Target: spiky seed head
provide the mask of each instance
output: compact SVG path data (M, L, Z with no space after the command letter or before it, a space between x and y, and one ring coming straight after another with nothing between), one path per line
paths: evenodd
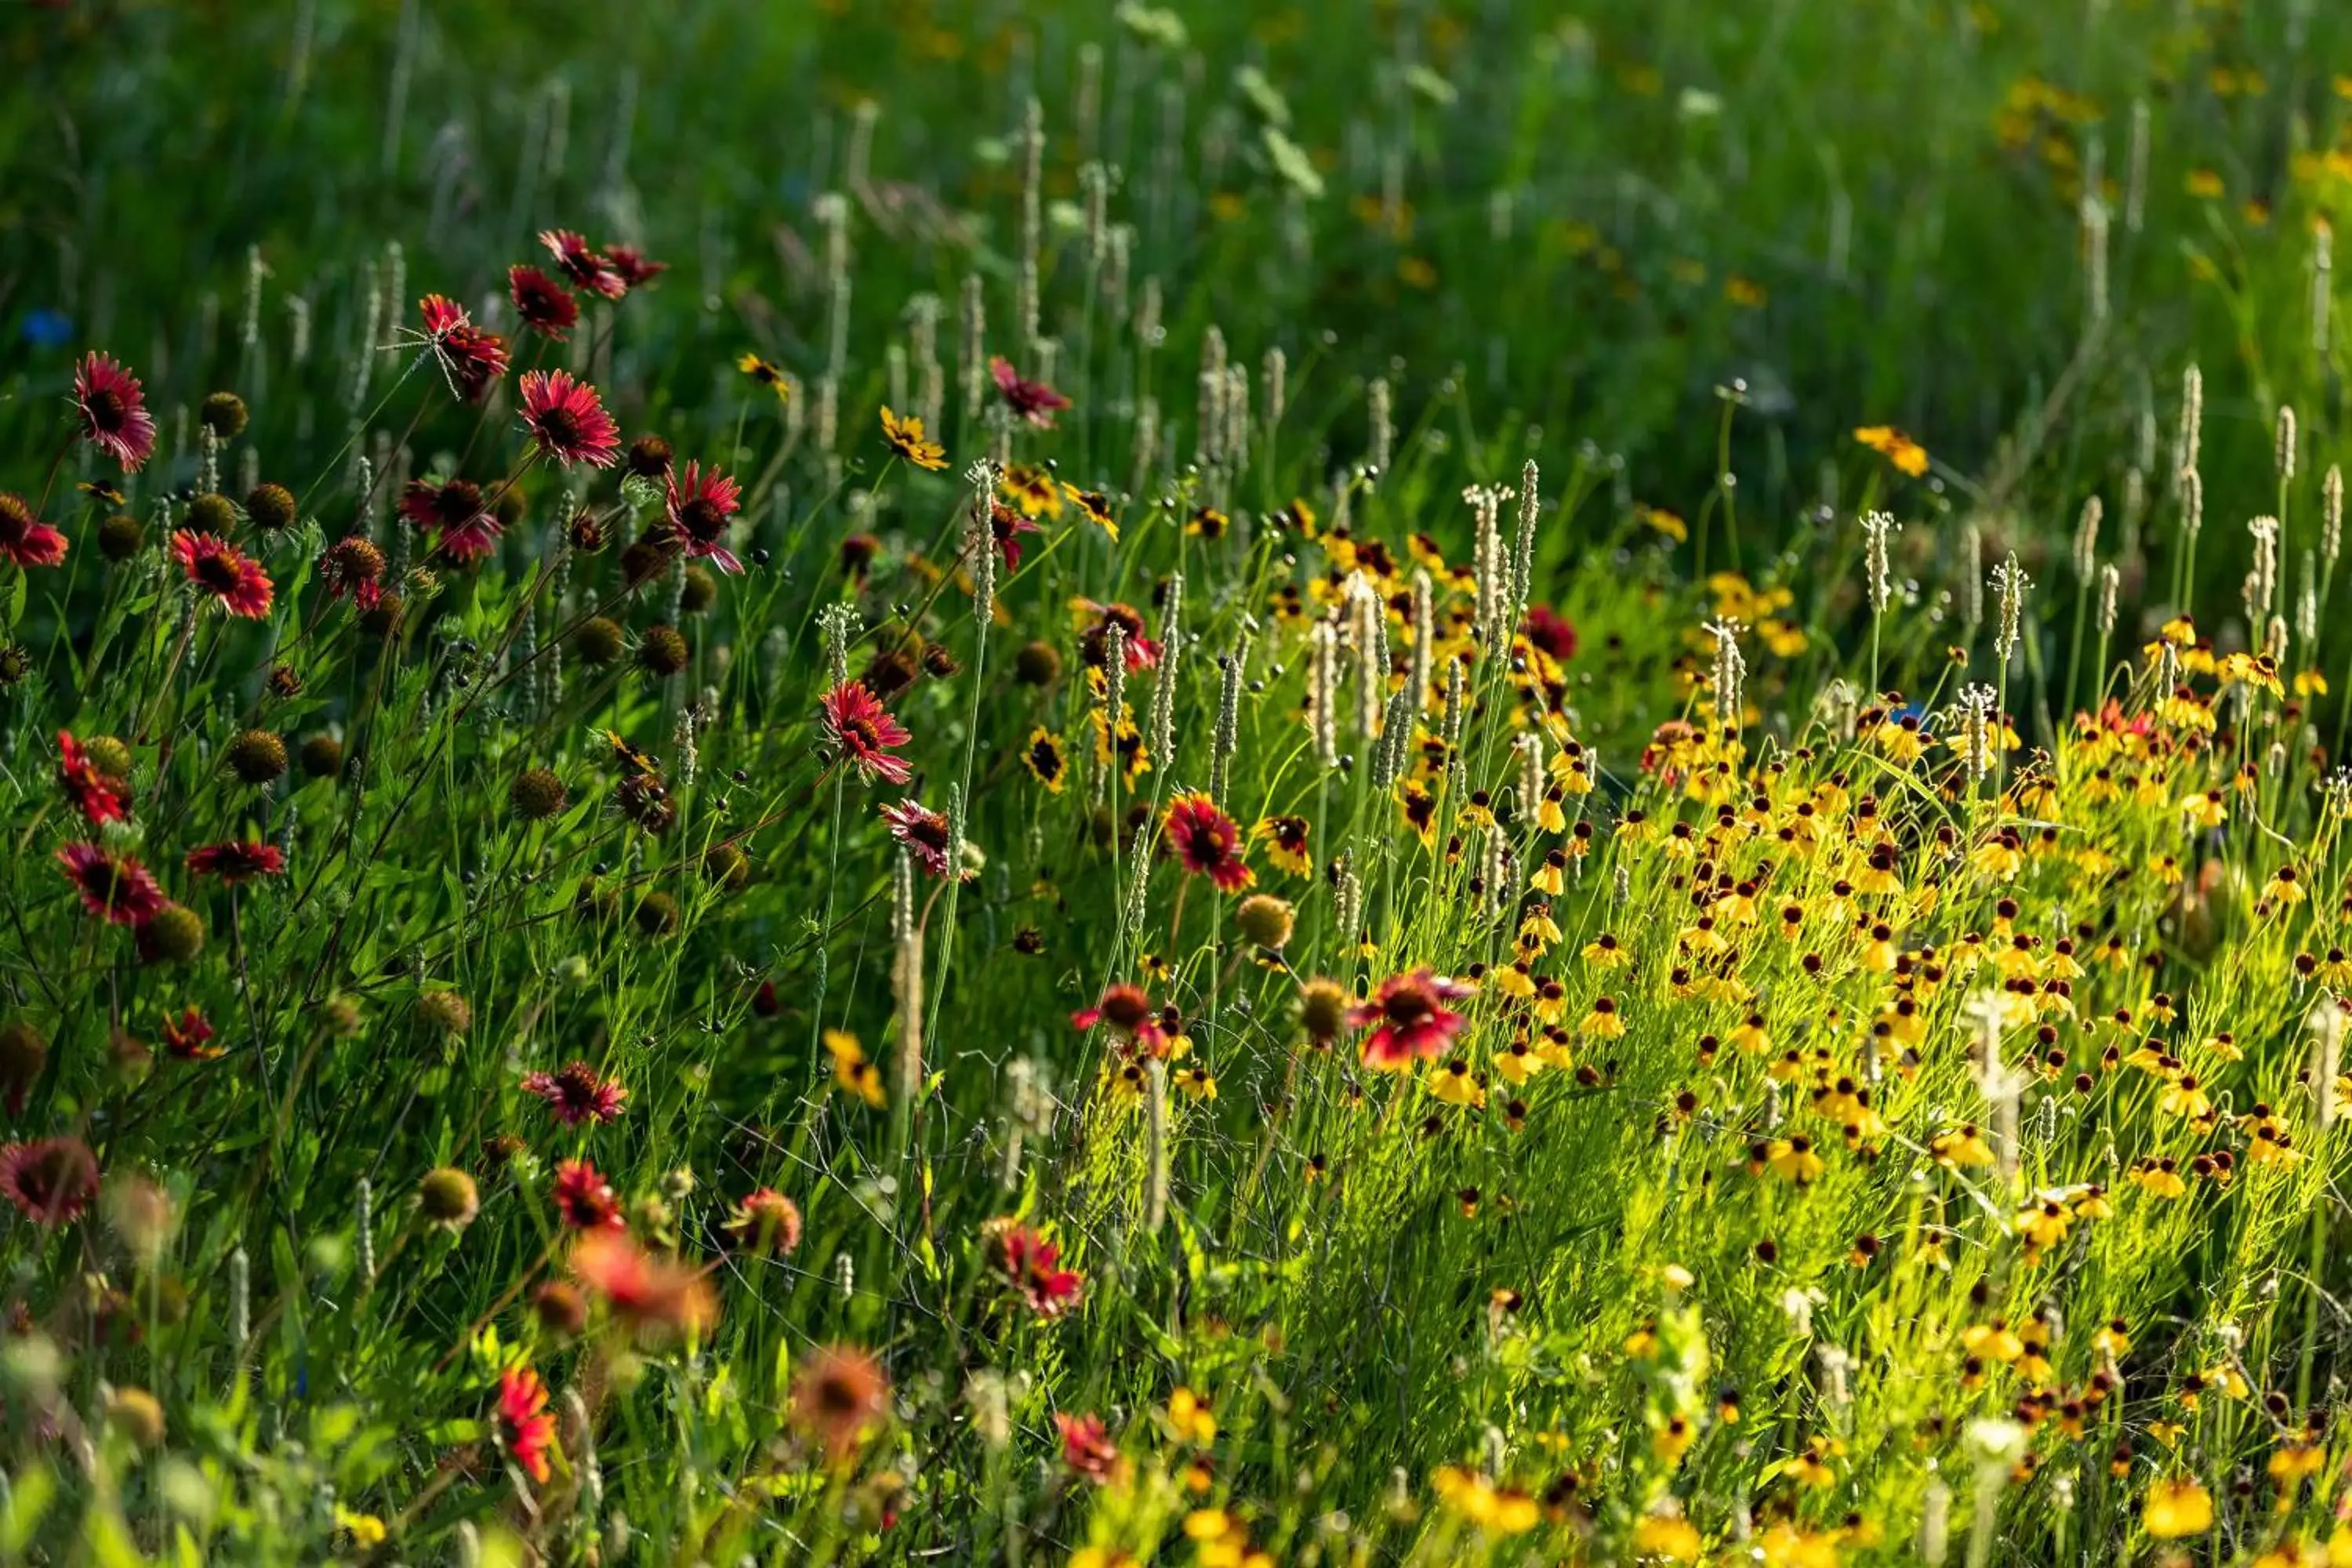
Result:
M527 820L542 820L564 810L569 795L561 778L551 770L542 766L534 766L524 771L516 777L510 788L510 801L517 814Z
M180 904L168 904L140 930L138 943L142 959L151 963L184 963L193 961L203 950L206 931L202 915Z
M266 482L256 486L248 492L246 500L246 515L257 528L269 532L275 532L292 525L297 519L299 508L293 493L281 484Z
M419 1214L429 1223L452 1230L463 1230L478 1214L478 1192L475 1182L467 1173L445 1165L428 1172L419 1184L417 1194Z
M224 495L208 492L195 496L190 502L183 518L184 526L196 531L225 537L236 529L238 515L235 505Z
M640 639L637 660L643 668L658 678L667 678L683 672L691 655L686 638L674 626L657 625L648 628Z
M1257 946L1278 951L1286 945L1293 932L1296 910L1288 901L1275 895L1260 893L1245 898L1235 910L1235 924L1244 935Z
M470 1027L473 1020L470 1005L461 994L448 989L425 992L416 1002L415 1015L420 1025L429 1032L446 1037L462 1037Z
M273 732L261 730L248 730L238 734L229 744L226 754L231 769L246 784L258 785L272 782L285 773L289 759L284 741Z
M300 752L300 763L303 773L310 778L333 778L340 775L343 768L344 752L341 742L331 734L319 733L305 740Z
M108 562L119 564L135 556L143 543L144 528L137 518L128 513L113 513L101 521L97 531L97 543L100 553Z
M241 397L231 392L218 391L207 395L201 405L200 418L204 427L220 440L231 439L243 433L248 423L248 410Z
M624 650L625 639L623 628L613 619L602 616L590 617L582 623L574 632L572 640L572 652L584 662L593 665L609 664L618 658Z

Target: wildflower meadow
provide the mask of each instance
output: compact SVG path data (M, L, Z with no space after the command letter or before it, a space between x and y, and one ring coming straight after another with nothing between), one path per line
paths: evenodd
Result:
M2336 597L2351 435L2331 223L2352 198L2352 12L2331 0L1285 0L482 4L478 0L32 0L0 21L0 1564L1011 1564L1080 1568L1545 1564L2352 1565L2352 569Z

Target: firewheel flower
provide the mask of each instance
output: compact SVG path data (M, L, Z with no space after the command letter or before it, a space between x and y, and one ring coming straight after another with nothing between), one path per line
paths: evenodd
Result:
M1464 1017L1445 1005L1472 994L1472 988L1423 968L1387 978L1369 1000L1349 1009L1347 1020L1351 1026L1372 1029L1361 1044L1362 1063L1378 1070L1399 1070L1414 1059L1443 1056L1466 1023Z
M717 1317L717 1298L703 1272L646 1251L623 1230L604 1229L583 1237L573 1247L569 1267L578 1279L605 1303L614 1318L648 1338L671 1332L699 1333Z
M918 863L930 875L944 879L951 874L948 856L951 836L947 817L911 800L880 806L879 810L894 837L910 850Z
M579 233L567 230L542 231L538 237L572 285L611 300L624 297L629 285L620 268L609 258L592 249Z
M1241 831L1235 821L1220 810L1209 795L1195 793L1181 796L1168 808L1164 831L1166 844L1190 872L1209 877L1221 892L1237 892L1254 885L1255 874L1244 860Z
M612 244L605 247L602 254L603 259L630 287L637 287L646 283L668 269L668 263L647 258L638 247L621 244Z
M257 619L268 615L273 600L274 587L263 566L214 534L182 529L173 533L171 548L187 580L215 597L231 616Z
M559 1121L569 1128L591 1121L606 1124L619 1119L628 1092L617 1080L603 1079L585 1061L574 1061L555 1073L533 1072L523 1077L520 1088L546 1101Z
M852 680L832 689L821 701L821 722L832 745L868 780L878 777L892 784L904 784L911 774L910 763L889 752L908 742L912 737L862 682Z
M15 493L0 492L0 556L21 567L55 566L64 562L68 541L58 529L38 521L31 505Z
M177 1016L165 1013L159 1026L167 1053L177 1059L194 1061L214 1060L226 1053L224 1047L212 1045L216 1031L197 1007L184 1006Z
M689 559L710 559L723 573L740 574L742 563L724 546L730 518L739 510L740 493L738 483L714 468L706 471L692 460L684 465L682 476L675 468L667 477L667 512L671 531Z
M478 402L492 383L503 377L510 363L504 339L476 327L464 309L438 294L427 296L419 303L426 345L442 369L454 395L467 402Z
M1055 411L1071 407L1070 400L1046 384L1024 379L1003 355L992 357L989 369L1002 397L1015 415L1040 428L1053 428Z
M59 760L58 784L77 808L94 826L127 817L128 786L101 773L71 732L60 730L58 734Z
M791 1198L771 1187L761 1186L733 1205L723 1230L735 1244L755 1253L792 1253L799 1245L803 1232L803 1217L799 1207Z
M1056 1318L1076 1304L1083 1294L1084 1279L1078 1272L1059 1266L1059 1247L1033 1227L1008 1216L992 1220L982 1229L988 1261L1034 1315L1044 1318Z
M75 376L75 395L84 438L116 459L126 473L138 470L151 456L157 433L153 418L145 407L141 382L109 355L93 352L85 357Z
M509 268L509 295L520 319L545 337L555 342L566 342L570 331L579 321L579 307L568 289L536 266L516 265Z
M461 563L489 552L503 526L485 503L479 485L462 479L439 479L425 478L408 480L397 506L401 515L419 530L439 530L441 549Z
M165 906L163 892L154 878L135 858L114 854L97 843L69 843L58 850L56 857L89 911L110 923L140 926L153 919Z
M259 840L230 840L198 847L188 854L184 862L189 872L201 876L214 876L233 886L259 877L281 875L286 868L286 856L277 846Z
M509 1369L501 1374L497 1415L501 1437L509 1454L533 1481L544 1484L551 1473L549 1456L556 1442L556 1417L547 1410L548 1394L537 1373L527 1367Z
M879 1424L888 1407L889 1386L880 1365L870 1353L856 1346L830 1345L817 1349L800 1360L793 1381L791 1409L793 1424L805 1436L821 1446L836 1464L855 1456L869 1430Z
M0 1193L26 1218L47 1229L71 1222L84 1213L99 1189L99 1173L96 1159L88 1146L76 1137L56 1137L0 1146Z
M1018 568L1023 551L1020 535L1042 531L1042 528L1017 510L1001 502L991 500L991 536L1003 561L1004 570L1009 574Z
M566 465L583 463L598 468L610 468L617 462L621 449L617 425L603 406L593 387L562 370L525 372L519 383L524 405L523 419L541 451Z
M579 1230L616 1229L624 1226L619 1200L604 1177L585 1161L567 1160L558 1164L552 1195L555 1205L566 1226Z

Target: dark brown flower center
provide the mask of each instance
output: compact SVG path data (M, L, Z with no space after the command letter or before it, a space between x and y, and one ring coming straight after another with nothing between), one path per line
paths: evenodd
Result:
M242 574L236 565L225 555L207 553L198 557L194 563L194 574L198 582L215 593L226 594L237 588L242 581Z
M446 524L454 525L471 521L481 510L479 487L470 481L454 480L440 488L434 495L432 508L436 516Z
M539 428L542 440L548 444L560 447L576 444L581 438L583 431L579 418L566 406L552 406L542 411L539 416Z
M84 401L84 407L91 423L100 430L110 432L120 430L127 420L128 406L121 395L112 388L100 388L91 393Z
M688 535L700 544L713 542L722 536L727 524L726 517L717 504L706 498L698 497L680 507L679 522Z
M1397 987L1383 1003L1383 1013L1390 1023L1400 1026L1411 1026L1423 1022L1433 1010L1431 998L1418 984Z

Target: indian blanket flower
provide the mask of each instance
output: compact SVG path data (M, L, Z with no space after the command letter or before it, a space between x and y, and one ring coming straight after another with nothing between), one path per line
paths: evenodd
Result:
M75 375L75 394L83 438L112 457L126 473L139 469L151 457L156 436L155 421L145 406L141 382L108 354L92 352L84 358Z
M536 266L516 265L509 269L509 295L520 321L553 342L566 341L571 329L578 323L579 307L568 289Z
M1547 605L1534 605L1528 608L1520 629L1529 645L1559 662L1565 662L1573 658L1579 645L1576 628L1567 618Z
M567 1160L558 1164L551 1197L566 1226L580 1230L617 1229L624 1226L620 1202L606 1179L585 1161Z
M140 926L153 919L166 906L163 892L154 878L134 858L115 854L99 844L86 842L65 845L55 855L89 912L113 924Z
M594 388L562 370L526 372L520 380L524 422L541 451L566 465L583 463L598 468L610 468L618 461L621 448L617 424L604 408Z
M739 1246L755 1253L790 1253L797 1248L803 1234L803 1216L797 1205L789 1196L763 1184L733 1205L723 1230Z
M211 1044L215 1035L215 1029L198 1008L191 1005L184 1007L176 1017L167 1012L163 1017L160 1027L167 1053L177 1059L194 1061L215 1059L225 1054L224 1048Z
M1101 1416L1091 1413L1076 1416L1058 1411L1054 1417L1061 1438L1064 1463L1074 1473L1097 1485L1108 1484L1118 1473L1121 1457Z
M428 295L419 303L426 345L441 367L454 395L467 402L478 401L492 383L503 377L509 366L509 355L503 338L476 327L464 309L441 295Z
M1073 603L1079 614L1095 617L1081 633L1080 643L1081 658L1090 668L1105 668L1109 629L1116 625L1124 635L1125 664L1129 671L1156 667L1162 654L1160 644L1145 635L1147 627L1142 614L1125 603L1102 604L1082 599Z
M1242 833L1236 822L1219 809L1212 797L1196 792L1177 797L1166 813L1164 834L1166 844L1189 871L1208 877L1221 891L1231 893L1245 889L1255 882L1255 874L1244 860Z
M1007 574L1017 570L1023 551L1020 535L1043 531L1041 526L1013 508L992 500L990 522L992 540L1003 559Z
M944 879L951 874L948 856L950 837L950 826L946 817L910 800L879 807L893 837L910 850L918 863L930 875Z
M723 572L740 574L742 563L724 546L730 519L740 507L740 492L738 483L714 468L704 471L696 461L688 461L681 473L674 468L667 478L667 513L671 531L689 559L709 559Z
M1078 1272L1060 1266L1058 1246L1034 1228L1008 1216L989 1221L982 1232L989 1262L1034 1314L1045 1318L1056 1318L1079 1302L1085 1281Z
M572 1247L569 1265L573 1275L608 1307L614 1316L641 1333L700 1333L717 1316L717 1298L702 1271L647 1252L620 1229L603 1229L583 1237Z
M616 243L606 246L601 256L610 269L620 276L625 285L633 288L646 284L667 270L669 264L646 258L639 247Z
M0 1146L0 1192L25 1217L44 1227L51 1228L73 1222L87 1209L100 1187L97 1161L89 1147L76 1137L54 1137Z
M1053 428L1053 413L1071 406L1069 399L1046 384L1024 379L1003 355L992 357L989 369L1001 395L1014 414L1038 428Z
M520 1088L546 1101L560 1123L573 1128L586 1122L609 1123L619 1118L628 1092L617 1080L604 1079L584 1061L574 1061L552 1074L538 1070L523 1077Z
M210 595L232 616L257 619L267 616L273 603L274 586L262 565L215 534L182 529L173 535L172 550L187 580Z
M58 734L59 760L58 782L72 803L94 826L128 817L128 790L125 784L100 773L83 747L70 732L60 730Z
M485 503L479 485L467 479L422 478L409 480L404 488L398 508L401 515L419 530L438 531L440 549L461 562L488 553L502 530L502 523Z
M557 1418L548 1409L548 1392L537 1373L527 1366L505 1370L500 1378L497 1414L500 1437L510 1456L534 1482L544 1484L551 1475L550 1454L556 1445Z
M286 870L286 857L279 847L262 840L229 840L201 847L190 852L185 858L186 868L194 875L215 877L233 886L261 877L280 875Z
M606 256L591 248L580 234L567 230L542 231L538 237L572 285L608 300L618 300L625 294L629 284L619 267Z
M893 718L864 683L852 680L833 689L821 701L821 722L831 742L868 781L877 777L894 784L906 783L912 772L908 762L889 752L911 741L911 734Z
M60 530L38 521L32 506L17 494L0 491L0 556L21 567L53 566L62 563L68 551L68 541Z
M1388 977L1368 1001L1351 1007L1347 1017L1350 1026L1371 1029L1362 1043L1361 1058L1365 1065L1380 1070L1400 1070L1415 1058L1431 1058L1444 1055L1465 1026L1465 1019L1445 1005L1472 995L1472 988L1423 968Z
M835 1344L822 1347L803 1357L793 1378L791 1405L792 1423L806 1436L824 1448L836 1464L854 1457L869 1429L877 1425L887 1408L889 1388L880 1365L869 1352L854 1346Z

